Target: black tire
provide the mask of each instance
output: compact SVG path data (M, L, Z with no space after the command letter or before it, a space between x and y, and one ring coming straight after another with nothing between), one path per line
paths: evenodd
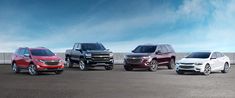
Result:
M211 72L211 68L209 64L206 64L203 74L203 75L208 76Z
M151 61L149 66L150 66L148 70L154 72L158 69L158 62L155 60L153 60Z
M36 75L38 75L37 69L36 65L32 64L30 64L28 68L29 74L33 76Z
M55 74L62 74L64 72L62 71L55 71Z
M226 63L224 65L224 69L220 72L224 73L228 73L229 71L229 65L230 64Z
M69 57L68 59L67 57L66 65L70 68L72 68L74 64Z
M88 69L87 66L83 60L80 60L78 65L79 65L80 70L85 71Z
M172 57L168 66L168 69L172 69L175 68L175 59L173 58Z
M113 69L113 65L107 65L106 67L105 65L105 70L112 70Z
M176 71L176 73L180 75L184 74L184 72L182 71Z
M128 65L124 65L124 69L127 71L132 71L133 69L133 67Z
M15 64L17 63L13 63L12 65L12 69L14 73L20 73L20 68Z

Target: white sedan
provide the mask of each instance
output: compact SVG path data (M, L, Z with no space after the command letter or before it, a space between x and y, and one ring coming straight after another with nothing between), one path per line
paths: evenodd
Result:
M176 70L177 74L184 74L184 72L199 72L205 75L209 75L212 72L221 71L223 73L227 73L229 71L230 67L230 61L229 57L228 57L223 54L219 52L194 52L190 54L187 57L183 58L176 63Z

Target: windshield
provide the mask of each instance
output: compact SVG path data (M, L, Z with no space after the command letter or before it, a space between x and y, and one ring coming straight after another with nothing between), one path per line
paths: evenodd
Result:
M82 44L81 46L82 50L105 50L104 46L101 44L93 43L95 44L91 43L89 44Z
M156 48L156 46L139 46L132 51L134 53L151 53L155 52Z
M35 56L54 56L55 54L49 50L47 49L34 49L30 50L32 55Z
M194 52L192 53L185 58L209 58L209 57L211 53L212 52Z

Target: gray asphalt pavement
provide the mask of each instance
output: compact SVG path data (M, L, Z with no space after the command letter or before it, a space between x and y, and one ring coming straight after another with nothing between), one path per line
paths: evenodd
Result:
M105 71L104 68L97 68L87 71L80 71L79 68L66 68L63 74L59 75L55 75L54 73L44 73L40 75L36 76L31 76L25 71L20 74L16 74L12 73L9 65L0 65L0 98L235 98L235 72L233 67L230 72L226 74L220 73L213 73L209 76L205 76L197 74L177 75L174 70L169 70L166 68L161 68L156 72L150 72L142 70L137 70L128 72L124 70L121 65L116 65L113 71Z

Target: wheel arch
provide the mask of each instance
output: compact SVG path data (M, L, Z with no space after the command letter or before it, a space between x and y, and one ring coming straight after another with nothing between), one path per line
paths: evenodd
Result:
M14 62L15 64L16 62L14 59L11 63L12 66Z
M176 60L176 56L171 56L171 59L174 59L174 62Z
M158 61L157 57L155 57L153 58L151 59L154 60Z
M229 65L229 68L231 66L229 62L227 61L224 63Z

